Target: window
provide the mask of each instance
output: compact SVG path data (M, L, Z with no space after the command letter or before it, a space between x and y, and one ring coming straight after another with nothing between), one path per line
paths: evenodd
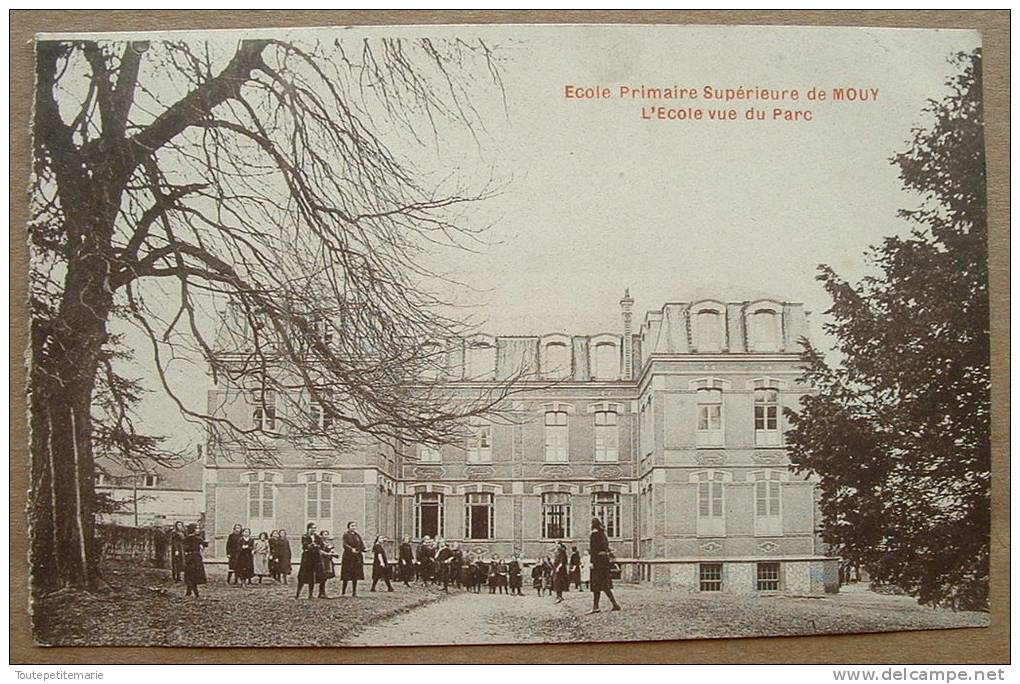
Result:
M762 309L754 312L749 318L749 336L752 351L777 351L779 344L779 333L778 316L773 310Z
M105 486L110 484L110 478L104 473L96 473L95 480L95 486Z
M725 477L722 472L710 472L697 473L698 496L698 509L697 532L698 536L725 536L724 500L723 485Z
M570 493L547 493L542 495L542 521L543 537L549 539L568 539L570 527Z
M443 495L439 493L420 492L415 495L415 537L422 538L426 536L434 539L442 536L444 517L444 504Z
M304 477L306 488L306 522L314 522L328 529L332 526L332 501L333 473L306 473Z
M142 486L146 488L152 488L156 487L159 479L157 475L149 474L145 474L142 479Z
M418 461L424 463L436 463L441 462L441 451L437 448L424 444L418 446Z
M703 309L698 311L695 317L694 341L697 352L718 352L722 350L723 342L723 317L720 312L712 309Z
M465 537L469 539L491 539L494 526L494 517L493 493L468 493L465 502Z
M652 397L648 397L646 401L640 406L640 415L639 438L642 457L649 455L654 450L654 418Z
M248 526L254 528L272 528L275 512L274 502L276 474L263 472L245 474L245 478L248 483Z
M569 438L567 420L567 413L563 411L546 411L545 416L545 461L550 462L568 462L568 444Z
M618 417L615 411L597 411L595 415L595 461L614 462L619 460L619 438Z
M475 342L468 345L468 373L467 378L473 380L484 380L491 379L495 376L496 356L496 351L495 346L487 342Z
M755 445L778 445L780 441L778 425L778 392L771 388L760 388L754 390L754 421Z
M271 392L267 391L257 396L255 400L257 405L252 409L252 428L263 431L273 431L276 427L276 416L275 395Z
M754 472L751 477L754 483L755 499L755 536L778 536L782 534L781 515L781 491L782 475L779 471Z
M331 415L327 413L324 406L319 403L313 403L310 407L310 415L313 428L320 430L328 430L332 427L333 419Z
M484 463L491 462L492 456L491 425L484 423L480 423L472 426L472 430L468 440L468 462L473 463Z
M598 518L604 524L607 536L611 538L615 538L620 536L620 495L615 492L596 492L593 494L592 507L592 516Z
M593 378L597 380L615 380L619 379L620 371L620 360L616 345L610 342L596 343L594 358L594 368L592 374Z
M780 563L776 562L759 562L757 565L757 578L756 587L758 591L778 591L780 587Z
M699 566L700 591L722 591L722 563L701 563Z
M570 348L565 343L559 342L551 342L545 345L545 366L542 371L546 377L553 378L566 378L572 373Z
M701 446L721 446L723 442L722 409L722 391L714 389L700 389L697 393L697 420L696 443Z

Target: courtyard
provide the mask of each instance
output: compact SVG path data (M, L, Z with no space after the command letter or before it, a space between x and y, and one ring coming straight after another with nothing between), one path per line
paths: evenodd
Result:
M270 582L245 588L226 584L223 570L213 569L200 599L185 599L183 584L175 584L164 570L117 564L106 568L109 590L91 595L73 591L56 592L35 604L35 640L44 645L223 646L350 646L527 643L683 639L871 632L988 626L988 614L921 607L910 597L881 595L853 585L839 594L819 597L706 595L645 585L618 584L616 594L624 610L588 615L592 596L586 592L569 592L561 604L526 587L524 596L473 594L453 588L448 596L435 587L395 585L396 592L368 592L370 582L360 584L358 599L340 595L339 581L330 580L328 599L294 599L295 585L281 586Z

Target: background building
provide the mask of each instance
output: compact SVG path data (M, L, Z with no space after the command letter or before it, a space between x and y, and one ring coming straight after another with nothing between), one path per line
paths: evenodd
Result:
M279 443L276 467L255 470L210 444L206 461L207 529L220 556L232 525L239 522L257 532L285 527L295 541L309 520L335 532L356 519L367 537L381 532L391 539L437 537L458 541L467 552L483 557L519 553L527 559L545 555L558 538L586 547L591 515L602 518L626 578L684 585L698 591L783 591L814 593L837 588L837 560L826 557L816 534L816 483L791 471L783 443L784 407L794 408L808 388L800 385L799 340L809 334L803 305L775 299L706 299L668 303L646 314L635 330L629 293L620 301L620 330L589 335L475 336L452 345L441 377L451 392L470 398L520 375L519 389L494 418L469 422L462 443L398 447L369 440L345 453ZM261 409L236 388L218 387L209 392L210 410L239 423L264 421L276 409Z
M117 511L104 513L97 516L100 522L136 527L171 526L175 521L203 523L205 514L203 479L205 460L201 445L194 459L178 468L153 466L146 472L132 472L107 459L98 458L95 485L97 494L107 497L117 504Z

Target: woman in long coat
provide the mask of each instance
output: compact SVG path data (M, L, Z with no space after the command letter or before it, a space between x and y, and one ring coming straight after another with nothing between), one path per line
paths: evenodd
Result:
M577 590L581 590L581 575L580 568L581 556L576 544L574 544L571 549L569 565L570 572L569 581L570 583L574 584Z
M308 598L312 598L313 587L320 582L320 573L319 550L321 546L315 523L308 523L305 534L301 537L302 551L298 574L298 583L296 598L300 598L302 589L306 584L308 587Z
M254 574L254 556L255 540L251 537L251 533L250 529L244 528L237 545L237 554L235 564L235 576L242 586L249 585Z
M284 584L288 584L288 578L292 572L292 552L289 540L286 534L286 530L280 529L277 541L277 548L274 554L275 558L275 568L279 577Z
M563 592L569 590L569 582L568 555L565 545L560 541L556 546L553 564L553 589L556 594L556 603L563 602Z
M236 564L238 552L238 546L243 532L241 524L235 524L231 533L228 537L226 543L226 552L228 559L228 568L227 583L230 585L232 577L237 583L236 572Z
M198 527L194 522L188 525L187 532L182 543L183 561L183 574L186 587L186 596L193 595L198 598L198 585L207 583L202 553L202 549L209 545L198 531Z
M258 578L261 585L263 577L270 575L269 565L270 551L270 544L268 534L263 531L255 541L253 551L254 559L254 573Z
M278 563L279 543L278 530L272 530L269 535L268 571L273 580L279 582L279 577Z
M357 596L357 582L364 579L363 554L365 550L365 545L360 535L357 531L357 524L351 520L348 524L347 530L342 537L343 551L341 563L341 577L342 595L346 593L346 588L349 581L352 586L352 596Z
M611 551L603 523L597 517L593 517L591 523L590 547L591 557L590 586L593 596L593 606L590 613L599 612L600 593L605 593L612 603L614 612L621 610L612 592L613 585L611 574Z
M180 581L184 566L184 555L183 544L186 534L184 524L180 521L175 522L171 533L170 540L171 561L172 577L174 582Z
M398 564L399 572L399 578L406 586L410 586L409 582L414 578L414 557L412 548L409 537L404 536L399 548Z
M326 530L322 530L319 535L318 564L316 575L316 579L319 587L318 598L328 598L326 591L326 581L336 576L333 561L336 556L335 549L330 533Z
M383 580L385 583L389 592L394 591L389 578L389 566L386 552L383 543L387 539L382 535L378 535L373 544L373 558L372 581L371 591L375 592L378 581Z

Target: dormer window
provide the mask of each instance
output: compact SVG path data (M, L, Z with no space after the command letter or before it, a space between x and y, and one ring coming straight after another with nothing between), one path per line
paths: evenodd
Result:
M310 405L310 420L313 427L318 430L328 430L332 427L333 419L322 404L317 402Z
M754 311L748 316L749 338L751 350L762 352L777 351L779 347L779 315L771 309L759 309Z
M721 312L715 309L704 308L697 311L694 318L694 346L698 352L722 352L724 337L723 327L724 317Z
M490 380L495 376L496 358L496 347L492 342L485 340L476 340L469 343L467 349L467 380Z
M544 364L542 370L543 375L548 378L557 379L567 378L571 373L571 355L569 346L563 342L548 342L544 348Z
M600 342L595 345L594 358L593 378L597 380L602 380L609 381L618 380L620 376L620 358L617 345L611 342Z

